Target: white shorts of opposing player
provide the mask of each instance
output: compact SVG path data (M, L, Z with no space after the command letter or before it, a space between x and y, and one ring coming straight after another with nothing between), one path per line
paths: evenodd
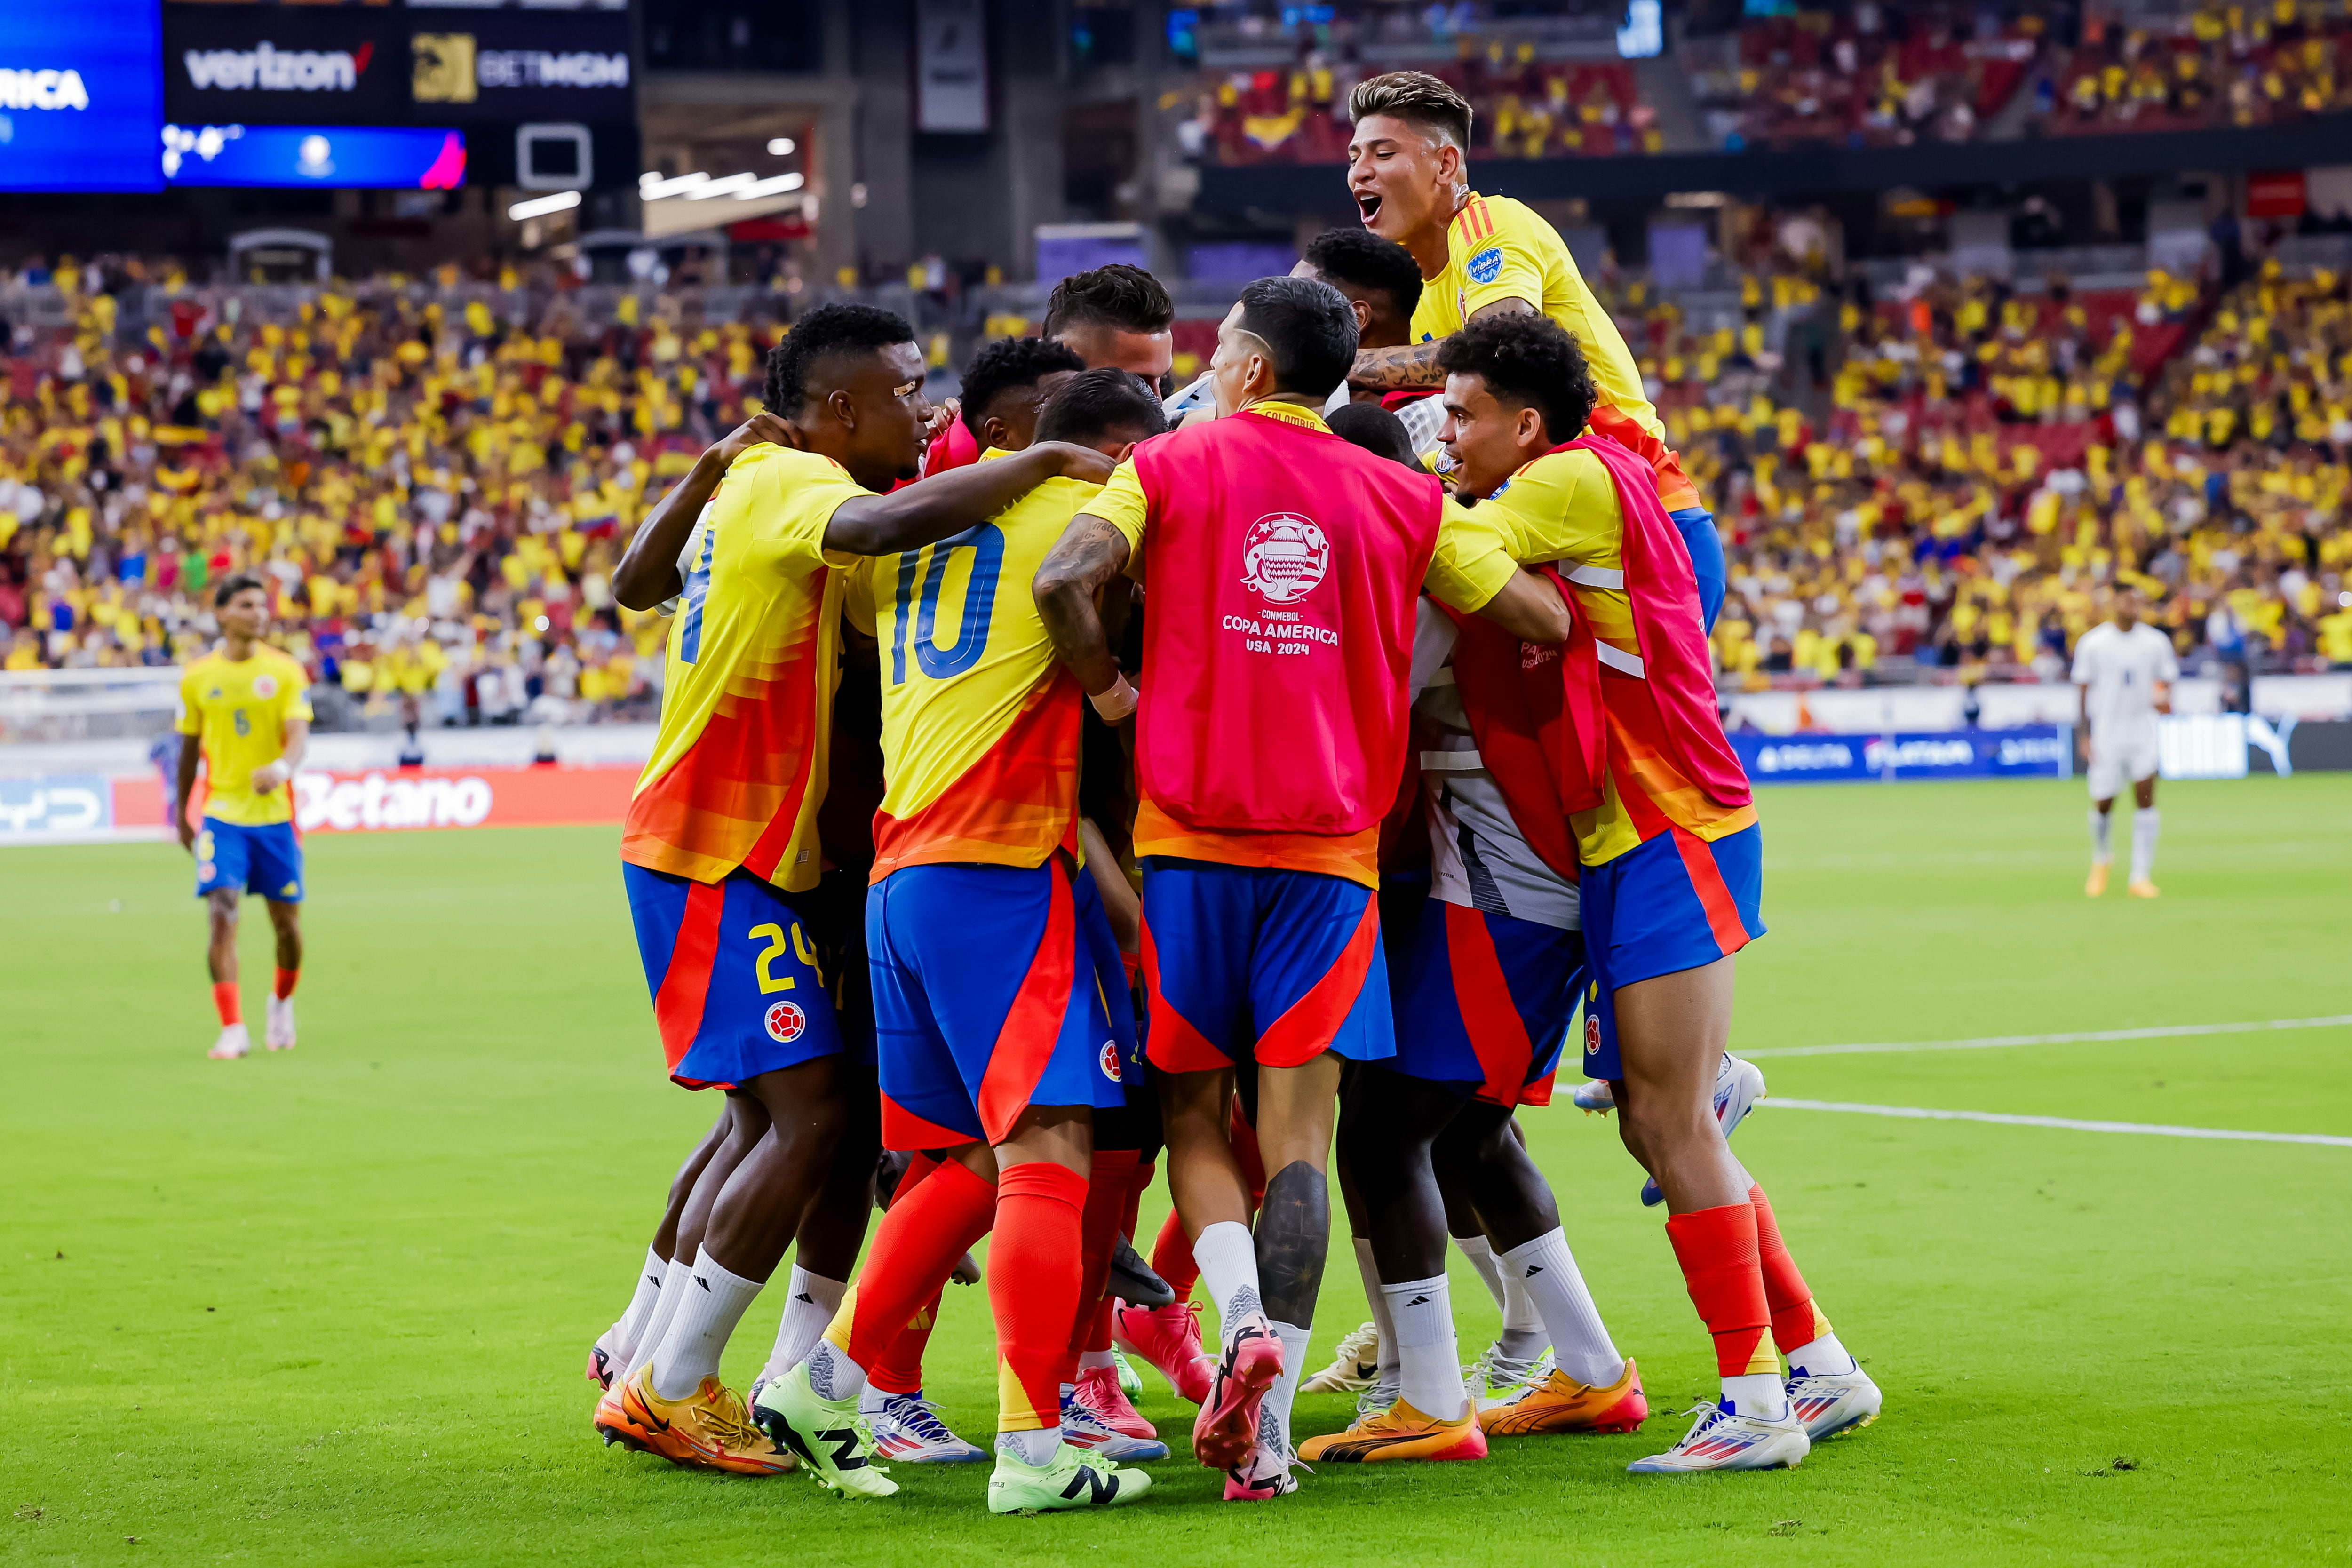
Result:
M2113 800L2127 788L2155 776L2158 768L2158 740L2152 716L2146 723L2118 726L2119 733L2103 736L2095 724L2090 743L2086 774L2090 797L2095 801Z

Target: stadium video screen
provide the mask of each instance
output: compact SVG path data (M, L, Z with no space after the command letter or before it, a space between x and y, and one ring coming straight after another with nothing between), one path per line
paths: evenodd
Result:
M0 190L114 192L154 190L162 184L156 150L161 114L160 9L156 0L77 0L70 5L0 4Z

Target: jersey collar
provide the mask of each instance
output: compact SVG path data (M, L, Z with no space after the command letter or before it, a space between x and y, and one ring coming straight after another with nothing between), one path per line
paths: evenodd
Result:
M1314 411L1295 404L1268 402L1253 405L1238 412L1267 417L1277 422L1329 434L1328 426L1321 416Z

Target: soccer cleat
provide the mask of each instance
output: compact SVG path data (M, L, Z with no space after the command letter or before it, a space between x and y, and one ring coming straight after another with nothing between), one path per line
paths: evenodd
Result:
M1757 1101L1767 1095L1764 1075L1755 1064L1727 1052L1721 1057L1713 1099L1714 1110L1726 1140L1729 1138ZM1639 1195L1644 1206L1655 1206L1664 1201L1663 1194L1654 1178L1646 1179Z
M1793 1367L1786 1384L1790 1408L1811 1441L1817 1442L1873 1423L1881 1412L1883 1397L1878 1386L1858 1367L1845 1374L1812 1374Z
M1636 1366L1629 1357L1619 1380L1603 1388L1581 1384L1555 1368L1544 1381L1489 1407L1481 1400L1480 1425L1490 1436L1548 1434L1613 1434L1635 1431L1647 1417L1648 1407Z
M866 1413L877 1457L895 1462L930 1464L976 1463L989 1458L988 1451L960 1437L938 1416L937 1408L919 1392L908 1394L889 1394L879 1411Z
M601 1342L593 1345L588 1356L584 1375L588 1381L604 1390L610 1390L614 1381L623 1370L623 1364L614 1358Z
M1130 1401L1141 1397L1143 1391L1142 1380L1123 1351L1114 1348L1112 1352L1112 1362L1118 1385L1124 1396Z
M1243 1463L1255 1439L1265 1394L1283 1372L1284 1345L1261 1310L1240 1314L1227 1329L1212 1382L1195 1421L1192 1437L1194 1454L1203 1467L1227 1470Z
M1164 1308L1150 1309L1117 1304L1112 1314L1115 1343L1141 1358L1160 1371L1178 1395L1198 1405L1208 1396L1215 1365L1203 1352L1197 1304L1181 1301Z
M1293 1459L1285 1448L1277 1424L1270 1412L1262 1411L1258 1437L1245 1460L1227 1470L1223 1497L1223 1501L1266 1501L1298 1490L1298 1484L1293 1472Z
M1126 1469L1098 1455L1086 1453L1065 1442L1045 1466L1031 1466L1015 1455L1000 1448L988 1487L987 1509L993 1514L1031 1514L1097 1507L1116 1507L1137 1501L1151 1489L1151 1478L1143 1471Z
M1489 1345L1475 1363L1464 1369L1465 1385L1480 1412L1503 1405L1525 1392L1542 1385L1554 1373L1555 1361L1552 1347L1546 1345L1535 1358L1521 1359L1507 1356L1498 1342Z
M2097 898L2103 895L2108 884L2110 874L2110 866L2105 862L2095 862L2092 866L2085 882L2084 892L2087 897Z
M1358 1422L1392 1407L1401 1399L1401 1367L1398 1373L1380 1378L1359 1394L1357 1399Z
M1299 1447L1298 1458L1305 1461L1372 1463L1411 1460L1442 1461L1483 1459L1489 1452L1475 1408L1468 1404L1458 1419L1444 1422L1424 1415L1402 1398L1386 1411L1360 1420L1344 1432L1311 1437Z
M1613 1090L1609 1081L1604 1079L1591 1079L1571 1090L1570 1100L1579 1110L1590 1114L1608 1114L1614 1110Z
M1141 1257L1124 1235L1117 1236L1107 1293L1118 1300L1140 1307L1157 1309L1173 1305L1175 1299L1173 1289Z
M206 1053L209 1058L217 1060L236 1059L244 1058L249 1054L251 1043L247 1027L243 1022L225 1026L215 1044Z
M1666 1452L1636 1460L1626 1468L1631 1474L1675 1474L1710 1470L1752 1470L1798 1467L1811 1446L1802 1425L1791 1413L1777 1422L1735 1413L1727 1405L1704 1402L1689 1412L1698 1417L1684 1437Z
M675 1401L661 1398L652 1386L650 1363L638 1368L599 1402L595 1424L614 1440L682 1465L755 1476L782 1474L793 1468L793 1457L766 1437L751 1421L741 1398L714 1376L705 1378L693 1394Z
M1102 1415L1079 1399L1075 1390L1062 1397L1058 1410L1065 1446L1108 1459L1125 1462L1147 1462L1168 1458L1171 1448L1155 1436L1139 1437L1112 1426Z
M2160 891L2153 882L2146 879L2129 881L2126 888L2127 896L2134 898L2151 900L2160 897Z
M267 1048L272 1051L292 1049L297 1043L293 998L272 996L267 1001L265 1036Z
M827 1400L812 1388L806 1362L762 1383L751 1406L751 1419L778 1446L798 1456L813 1479L831 1490L864 1497L888 1497L900 1489L877 1461L873 1435L867 1420L857 1412L856 1397Z
M1150 1439L1158 1437L1156 1427L1134 1408L1114 1367L1080 1369L1075 1383L1075 1399L1112 1429L1135 1438Z
M1341 1340L1332 1363L1301 1384L1301 1393L1359 1393L1375 1382L1379 1371L1380 1345L1377 1324L1367 1321Z

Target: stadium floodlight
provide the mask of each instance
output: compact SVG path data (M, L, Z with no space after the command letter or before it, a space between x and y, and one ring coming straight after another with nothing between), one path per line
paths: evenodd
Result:
M510 219L519 222L576 207L581 204L580 191L571 190L518 202L509 206L508 215Z
M780 137L770 140L766 144L766 152L772 155L779 156L790 155L796 151L796 142L791 137Z
M682 193L685 199L693 200L711 199L719 195L736 193L758 183L760 178L756 174L743 173L715 180L708 180Z
M796 191L802 188L805 182L803 174L788 173L762 180L737 191L736 197L740 200L751 200Z
M682 194L709 182L711 178L707 172L697 172L667 178L651 171L640 177L640 195L643 200L656 200Z

